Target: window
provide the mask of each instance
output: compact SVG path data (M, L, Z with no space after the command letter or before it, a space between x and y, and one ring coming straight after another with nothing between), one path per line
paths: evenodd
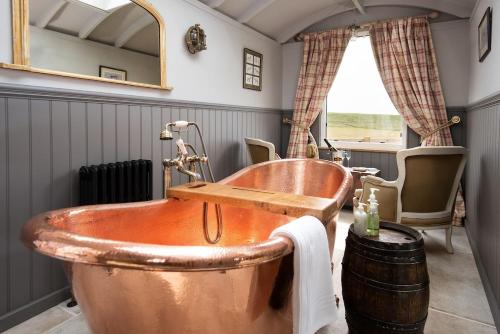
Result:
M396 150L403 148L406 144L404 140L406 127L403 123L402 118L393 105L385 89L376 65L369 36L352 38L348 45L332 87L328 95L326 107L327 111L326 121L327 125L326 137L337 142L337 147L356 149L354 148L367 149Z

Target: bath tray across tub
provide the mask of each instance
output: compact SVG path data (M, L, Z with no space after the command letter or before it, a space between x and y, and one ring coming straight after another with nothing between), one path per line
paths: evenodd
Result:
M265 210L274 213L296 217L300 217L306 215L314 216L324 222L331 218L338 208L336 200L332 199L278 192L213 183L205 182L195 182L172 187L167 190L167 197L185 200L190 199L234 206L244 208Z

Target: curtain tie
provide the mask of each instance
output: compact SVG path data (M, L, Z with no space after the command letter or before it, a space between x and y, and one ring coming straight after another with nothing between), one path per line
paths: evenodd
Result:
M291 126L295 126L301 129L306 131L310 131L310 127L304 125L299 122L291 120L292 119L284 118L283 121L283 123L293 125Z

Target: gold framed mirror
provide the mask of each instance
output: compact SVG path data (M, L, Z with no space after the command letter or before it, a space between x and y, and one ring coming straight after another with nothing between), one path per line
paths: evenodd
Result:
M165 27L161 14L146 0L12 0L13 64L0 64L0 67L38 73L149 88L170 90L166 77Z

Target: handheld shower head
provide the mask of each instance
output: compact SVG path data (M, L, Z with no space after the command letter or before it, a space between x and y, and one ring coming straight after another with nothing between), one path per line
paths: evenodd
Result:
M173 135L171 131L168 128L168 123L167 126L166 124L160 134L160 140L171 140L173 139Z
M195 123L184 121L174 121L176 122L167 123L165 124L163 129L160 134L160 140L169 140L173 139L173 135L171 129L172 128L176 128L178 129L173 131L178 132L180 132L180 129L186 128L190 125L192 125Z

